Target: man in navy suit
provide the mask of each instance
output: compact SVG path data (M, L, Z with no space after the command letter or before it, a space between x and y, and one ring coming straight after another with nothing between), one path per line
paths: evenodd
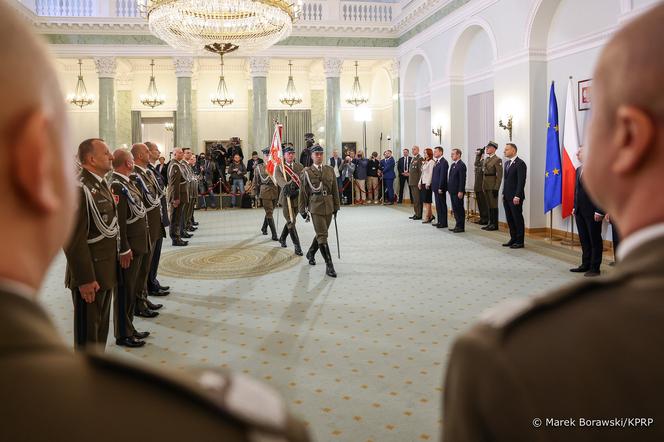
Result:
M403 203L403 199L404 189L408 187L408 181L409 169L412 158L409 154L410 154L409 149L403 149L403 156L399 159L397 164L397 168L399 175L399 186L398 203L401 204Z
M434 148L434 160L436 163L433 170L431 187L435 200L436 210L438 219L438 223L432 225L438 228L445 228L448 226L447 215L447 199L446 195L448 186L448 181L447 183L449 165L447 161L443 156L443 149L440 145Z
M602 260L603 248L603 242L601 233L604 214L602 210L597 207L588 194L585 189L582 177L583 173L583 164L576 171L576 180L574 206L574 213L578 230L579 237L582 248L582 263L579 267L569 270L573 272L583 272L585 276L591 277L600 275L600 268ZM583 163L582 150L580 147L577 153L577 157L581 163Z
M467 168L465 164L461 159L462 153L460 149L456 148L451 151L452 164L450 167L448 182L448 190L453 211L456 223L453 229L449 228L455 233L460 233L465 231L465 217L464 200L467 172Z
M395 161L392 155L392 151L388 149L384 154L385 158L380 161L381 170L385 192L384 199L385 197L384 204L389 205L394 205L394 181L396 177L394 167L395 169Z
M510 233L510 240L502 246L515 249L524 247L525 227L523 215L523 202L525 199L525 186L527 171L527 164L517 156L517 146L513 143L507 143L505 147L505 158L503 178L503 202Z

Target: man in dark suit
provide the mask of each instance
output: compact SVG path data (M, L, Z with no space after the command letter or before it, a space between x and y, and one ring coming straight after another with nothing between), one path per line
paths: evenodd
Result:
M398 203L401 204L403 203L403 199L404 189L408 187L408 173L410 162L412 159L409 154L409 149L403 149L403 156L398 160L397 167L399 175L399 186Z
M169 162L165 162L165 158L162 156L159 157L159 162L155 167L156 171L161 175L163 181L167 186L168 180L168 170Z
M432 181L431 186L435 201L438 222L431 225L435 227L440 228L445 228L448 226L447 215L447 209L446 196L448 184L447 182L449 166L448 162L443 156L443 149L440 145L434 148L434 158L435 164L432 175Z
M524 247L525 227L523 215L523 202L525 199L525 186L527 171L527 164L517 156L517 146L513 143L507 143L505 147L505 156L506 160L504 164L503 183L503 202L510 233L510 240L502 245L515 249Z
M465 164L461 159L462 153L460 149L456 148L451 151L452 164L450 167L448 182L448 190L453 211L456 223L454 228L449 228L455 233L460 233L465 231L465 217L464 200L467 172L467 168Z
M574 206L574 213L582 249L582 262L580 266L569 271L583 273L589 277L600 275L600 269L603 251L602 228L602 222L604 217L604 213L591 199L586 190L582 179L583 169L583 164L576 169L576 180ZM582 149L577 150L577 157L582 164L583 162Z

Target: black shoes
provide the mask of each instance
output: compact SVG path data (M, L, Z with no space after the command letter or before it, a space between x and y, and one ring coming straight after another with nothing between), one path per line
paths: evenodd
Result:
M316 265L315 256L316 252L317 252L319 247L316 238L314 238L310 247L306 255L307 260L308 258L308 263L311 265Z
M465 229L464 228L456 227L451 231L454 233L461 233L465 232Z
M299 237L296 230L294 226L293 227L293 228L289 230L291 239L293 241L295 252L296 255L301 256L303 255L299 239Z
M173 246L186 246L188 245L188 241L184 241L180 239L176 239L178 240L173 240L172 243Z
M600 276L600 271L598 270L590 270L585 273L584 274L585 277L595 277Z
M155 304L148 300L146 300L146 304L149 310L158 310L162 308L163 306L163 304L158 304L160 303Z
M163 288L155 292L148 292L149 296L166 296L170 294L170 291L166 290L164 290Z
M194 236L186 232L183 232L181 235L182 238L186 238L188 239L193 237Z
M524 244L522 243L515 243L510 246L511 249L519 249L524 248Z
M133 336L129 337L116 339L116 344L119 346L123 346L131 348L136 348L141 347L145 345L145 342L138 339Z
M287 248L286 239L289 233L287 225L284 225L281 235L278 240L282 248Z
M589 267L586 267L582 265L578 267L570 269L570 272L579 273L585 273L589 271L590 270Z
M326 243L321 245L320 243L319 248L324 258L326 265L326 275L333 277L337 277L337 274L334 268L332 261L329 245Z
M267 225L269 226L271 233L271 239L274 241L278 241L278 238L276 232L276 227L274 221L274 219L268 219L267 221ZM263 234L267 234L267 230L266 232Z
M514 243L514 241L510 239L508 242L502 244L503 247L511 247Z
M135 316L146 318L153 318L159 315L159 313L158 312L147 309L148 310L139 310L135 312Z
M144 339L150 336L150 332L146 331L143 332L135 331L133 337L137 339Z
M164 291L168 291L170 288L170 286L163 286L159 285L159 290Z

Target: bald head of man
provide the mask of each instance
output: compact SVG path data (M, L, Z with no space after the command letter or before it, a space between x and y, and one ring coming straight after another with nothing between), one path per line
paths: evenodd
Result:
M664 5L659 5L627 25L614 36L601 53L593 78L593 104L588 143L585 153L584 177L588 190L601 207L609 213L625 237L642 228L660 222L664 222L664 199L655 196L664 186L664 174L661 167L664 162L664 89L661 82L664 77L664 58L657 56L661 51L661 26L664 21Z
M132 173L134 166L134 160L132 154L129 150L120 148L113 151L113 167L114 171L123 175L128 176Z
M12 233L3 239L3 247L13 252L0 254L0 278L19 282L37 291L51 262L69 236L75 212L75 189L73 157L68 150L66 111L55 71L42 44L28 27L27 22L17 14L8 2L0 2L0 56L6 68L0 71L0 95L4 98L0 111L0 188L4 189L0 219L0 231Z
M149 149L147 145L142 143L137 143L132 145L131 151L135 164L145 169L150 161L150 153Z

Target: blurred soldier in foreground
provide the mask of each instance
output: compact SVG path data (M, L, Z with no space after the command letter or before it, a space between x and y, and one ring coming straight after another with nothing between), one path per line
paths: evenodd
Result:
M253 193L261 199L262 206L265 212L265 215L261 231L263 235L267 235L267 229L269 225L272 236L272 240L278 241L273 215L274 208L276 207L278 196L278 188L272 179L269 173L266 169L266 165L269 159L270 152L270 148L266 148L262 150L264 157L264 162L256 164L253 182Z
M661 397L664 386L664 360L659 347L664 340L664 271L664 198L653 198L664 186L661 166L664 162L664 60L661 56L661 27L664 22L664 5L659 5L635 19L613 37L602 51L593 78L593 112L583 176L592 198L611 215L625 237L618 248L619 262L608 277L591 278L544 296L524 298L486 314L481 322L458 339L451 352L445 387L443 438L444 442L473 441L664 441L664 408ZM594 425L584 425L580 419L598 419ZM565 417L574 420L573 426L563 427Z
M281 398L268 388L244 376L221 375L211 371L202 372L196 377L164 373L92 352L73 353L61 339L49 316L36 300L49 266L71 234L75 219L77 195L65 118L67 114L56 75L41 44L6 1L0 3L0 59L13 68L0 70L0 90L7 101L0 109L0 183L4 190L3 209L0 213L0 226L11 234L4 238L5 253L0 254L0 388L2 394L0 440L5 441L120 441L128 439L170 441L230 441L267 440L308 441L304 427L290 416ZM114 263L117 256L112 252L102 258ZM89 293L95 297L100 293L96 284ZM118 416L117 425L108 420Z
M340 206L340 201L336 179L333 167L323 164L323 148L315 145L312 150L313 165L304 169L302 176L303 182L299 197L298 210L303 218L308 219L310 212L316 235L306 255L310 265L315 265L315 253L319 248L326 264L326 275L333 277L337 276L333 264L329 246L327 241L328 237L328 231L333 215L335 219Z
M74 341L76 348L81 348L88 344L97 344L103 348L106 344L109 326L110 307L117 282L118 224L115 202L108 183L104 177L112 168L112 156L105 142L100 139L89 139L82 142L78 149L78 159L82 165L79 180L79 204L74 232L64 250L67 258L66 285L72 292L74 307Z

